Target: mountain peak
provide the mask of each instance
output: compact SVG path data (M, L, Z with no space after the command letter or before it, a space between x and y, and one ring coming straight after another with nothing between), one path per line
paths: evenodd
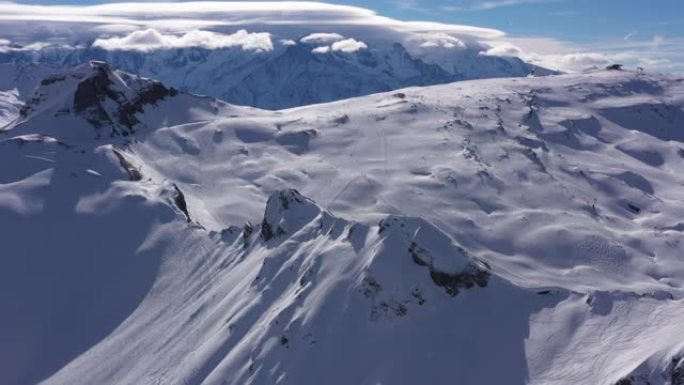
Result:
M322 209L309 199L303 196L296 189L285 189L272 193L267 202L265 213L262 223L261 234L262 238L267 241L280 235L289 234L293 234L319 215Z
M384 237L385 241L391 244L403 244L408 243L408 252L414 263L427 268L430 276L434 283L444 288L447 294L454 296L464 289L468 289L474 286L486 287L491 274L489 266L484 262L470 256L466 250L457 244L445 233L424 219L391 215L381 221L379 225L379 233Z
M101 129L110 129L110 136L126 136L134 132L137 127L142 125L135 115L142 112L145 106L154 104L167 97L173 97L178 93L175 89L166 87L160 82L114 70L108 63L99 61L90 61L76 67L69 71L44 78L34 92L33 96L25 103L20 112L20 119L28 120L44 114L51 118L67 115L83 118L98 130L98 138L102 135Z

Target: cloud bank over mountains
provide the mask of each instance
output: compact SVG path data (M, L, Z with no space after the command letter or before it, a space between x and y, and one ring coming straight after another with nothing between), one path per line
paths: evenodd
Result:
M224 34L208 31L194 30L179 35L162 33L154 29L144 29L146 30L135 31L123 37L100 38L93 42L93 46L109 50L128 50L147 51L161 49L192 47L198 47L208 49L217 49L233 47L239 47L244 50L265 51L273 51L273 43L269 33L262 32L258 33L250 33L243 29L231 34Z
M508 37L503 31L488 28L418 21L401 21L382 16L366 8L313 2L284 1L280 2L189 2L115 3L89 6L33 5L0 2L0 52L41 48L51 44L86 46L90 45L108 50L131 50L147 52L152 50L194 47L209 49L236 48L249 51L272 51L277 44L290 45L295 42L318 45L313 48L318 53L332 52L354 52L380 42L398 42L404 45L410 53L430 62L444 66L452 65L459 52L474 51L482 55L520 58L530 63L569 72L578 71L594 66L602 66L616 60L637 64L643 63L648 59L633 53L619 53L581 52L553 39ZM539 52L537 48L550 43L557 52Z
M166 3L162 2L144 3L116 3L81 7L67 6L49 6L27 5L12 3L0 3L0 21L4 24L15 22L40 21L44 24L55 23L63 23L63 28L79 24L82 33L127 32L143 28L153 28L160 31L175 32L185 32L195 29L225 30L239 26L290 26L290 28L317 29L327 26L360 28L367 27L383 28L401 33L420 32L435 32L439 31L490 39L504 36L503 32L492 29L430 22L400 21L378 15L373 11L364 8L323 3L290 1L274 2L196 2ZM16 30L7 32L18 37L32 36L36 31Z

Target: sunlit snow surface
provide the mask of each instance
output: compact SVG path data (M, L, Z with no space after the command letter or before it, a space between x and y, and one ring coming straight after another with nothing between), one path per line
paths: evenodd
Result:
M110 137L112 126L94 127L72 108L74 89L91 76L87 64L76 69L61 83L41 86L35 108L0 133L0 232L2 239L0 265L0 384L331 384L613 384L629 376L634 384L674 384L684 331L682 236L684 229L684 80L668 76L610 72L540 78L484 80L413 89L276 112L236 107L208 98L179 94L142 105L130 135ZM109 91L98 103L113 121L152 82L111 71Z

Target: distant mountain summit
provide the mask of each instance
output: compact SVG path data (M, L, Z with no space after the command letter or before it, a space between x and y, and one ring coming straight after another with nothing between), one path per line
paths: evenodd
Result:
M469 49L442 59L442 66L411 55L403 45L398 43L379 43L370 46L350 39L329 42L305 37L297 41L281 42L271 51L243 49L237 46L218 49L190 48L159 49L147 52L132 50L108 50L98 47L47 46L36 50L18 50L0 54L0 63L10 63L6 76L28 66L38 66L56 71L94 60L107 62L120 70L155 78L182 91L214 96L233 104L269 109L280 109L332 101L413 86L434 85L469 79L503 77L523 77L535 71L540 75L554 73L524 62L518 58L488 56ZM28 80L20 83L27 89L40 79ZM0 75L0 85L11 82Z
M317 51L315 46L299 44L287 48L283 53L270 59L255 69L232 88L219 96L223 99L232 103L250 105L270 109L277 109L339 100L357 96L397 89L405 87L438 84L463 79L456 75L450 74L435 64L428 64L420 60L412 58L400 44L395 44L386 50L361 50L354 52L323 50Z

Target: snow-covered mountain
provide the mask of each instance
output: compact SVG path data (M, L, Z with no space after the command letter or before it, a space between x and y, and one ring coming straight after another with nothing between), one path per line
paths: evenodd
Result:
M11 91L9 92L0 92L0 128L8 124L14 120L18 115L19 110L21 103L17 96L16 92Z
M399 43L378 43L347 48L325 42L305 37L296 42L276 43L271 51L233 47L217 49L190 47L147 51L108 49L91 45L86 47L48 46L37 49L21 49L0 53L0 63L15 67L6 71L20 72L26 67L40 66L58 72L66 68L93 60L105 61L122 70L158 79L182 91L210 95L235 104L271 109L279 109L337 100L407 87L448 83L464 79L526 76L534 71L540 74L552 73L516 58L481 55L481 51L465 49L456 53L442 66L412 55ZM4 81L0 78L0 90L8 89ZM24 81L28 88L36 83Z
M0 384L454 384L679 384L684 375L682 334L684 265L682 258L684 133L684 78L617 71L535 78L467 81L424 88L411 88L331 103L275 112L228 105L215 99L184 94L158 82L117 71L97 61L45 79L0 135L0 212L3 251L0 255Z

